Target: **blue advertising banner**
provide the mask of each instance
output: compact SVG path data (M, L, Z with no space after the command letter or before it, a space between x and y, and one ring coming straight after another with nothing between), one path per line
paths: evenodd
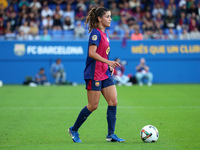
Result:
M154 76L153 83L200 83L200 41L196 40L190 40L184 41L178 40L172 41L168 40L136 41L126 41L110 41L110 52L111 50L110 58L111 60L118 58L127 62L125 69L125 74L131 74L134 76L136 72L135 68L139 63L140 58L145 58L150 70ZM0 75L0 79L6 84L20 84L24 81L26 76L30 76L34 77L35 75L41 67L45 68L46 73L49 81L53 83L53 79L50 73L50 68L52 64L57 58L61 59L67 73L67 80L80 83L84 83L83 77L83 73L85 65L85 60L87 55L88 45L87 41L50 41L46 42L38 41L0 41L0 66L1 70Z

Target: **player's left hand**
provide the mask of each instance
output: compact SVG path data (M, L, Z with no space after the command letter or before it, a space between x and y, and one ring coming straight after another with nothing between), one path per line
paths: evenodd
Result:
M111 77L114 73L114 68L110 66L108 67L110 67L111 75Z

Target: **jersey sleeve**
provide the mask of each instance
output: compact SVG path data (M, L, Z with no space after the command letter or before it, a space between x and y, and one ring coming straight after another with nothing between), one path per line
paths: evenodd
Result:
M90 35L89 40L89 46L94 44L95 45L98 47L101 40L101 36L100 32L96 29L93 29Z

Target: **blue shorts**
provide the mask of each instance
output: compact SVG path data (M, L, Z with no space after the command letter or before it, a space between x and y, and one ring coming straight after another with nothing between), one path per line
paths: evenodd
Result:
M87 79L85 80L86 84L86 89L89 90L100 91L102 91L100 90L104 88L115 84L114 81L113 77L112 76L104 80L100 81L89 79Z

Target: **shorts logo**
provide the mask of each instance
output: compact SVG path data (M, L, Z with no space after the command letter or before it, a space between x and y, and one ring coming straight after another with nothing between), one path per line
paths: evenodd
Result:
M15 44L14 47L14 52L16 56L23 56L25 53L25 45L23 44Z
M110 51L110 47L109 46L106 50L106 54L108 55Z
M96 41L97 39L97 35L93 35L92 38L93 41Z
M95 81L95 86L98 87L99 87L100 84L99 81Z

